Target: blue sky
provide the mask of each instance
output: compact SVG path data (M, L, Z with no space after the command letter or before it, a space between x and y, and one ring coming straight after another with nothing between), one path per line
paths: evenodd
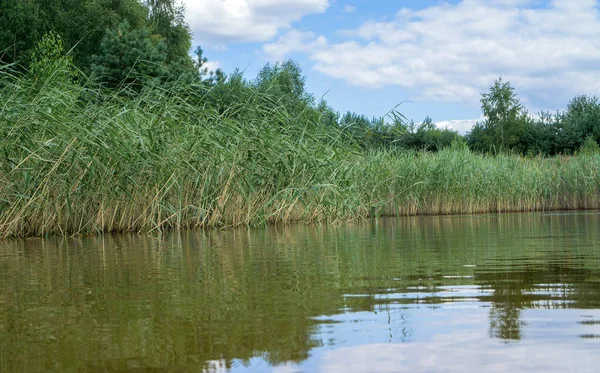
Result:
M201 45L212 66L230 72L239 67L251 79L264 64L291 58L299 62L307 78L307 89L319 98L326 93L325 99L337 112L354 111L371 116L382 116L399 103L407 100L399 109L409 118L419 122L428 115L441 126L447 126L465 133L480 116L479 97L500 76L511 82L525 106L534 114L542 110L556 110L565 108L571 98L580 94L596 95L600 90L600 14L597 0L466 0L458 1L408 0L183 0L194 36L194 45Z

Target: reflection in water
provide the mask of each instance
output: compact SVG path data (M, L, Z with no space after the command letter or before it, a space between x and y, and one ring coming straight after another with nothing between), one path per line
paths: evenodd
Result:
M500 338L506 340L521 340L521 332L520 309L515 307L509 303L503 303L505 304L494 305L490 313L490 333L492 337Z
M444 359L463 353L464 364L492 369L496 366L520 370L528 354L548 355L550 363L567 352L586 363L600 363L587 345L599 343L600 321L600 216L596 213L573 214L520 214L392 219L342 226L292 227L226 232L188 232L158 236L111 236L69 239L56 238L0 242L0 371L191 371L277 371L354 371L365 364L379 364L378 371L393 371L400 364L413 367L408 371L432 371L427 362L451 364ZM560 371L561 363L547 364L545 371ZM479 354L467 353L471 345L478 347ZM557 345L569 346L558 353Z
M542 346L525 342L518 345L511 346L510 350L502 349L467 335L463 336L458 332L454 336L457 340L453 342L438 340L429 343L397 344L377 344L346 348L325 352L319 372L334 372L355 373L372 372L383 373L414 372L477 373L481 372L492 373L521 372L563 372L596 373L598 359L594 356L596 352L557 343L547 343Z

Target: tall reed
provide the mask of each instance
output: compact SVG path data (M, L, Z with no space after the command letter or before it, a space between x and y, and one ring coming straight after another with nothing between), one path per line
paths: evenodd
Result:
M339 129L326 128L310 115L293 115L272 96L245 86L243 93L232 88L218 94L230 97L229 105L222 107L209 103L215 92L201 85L174 89L149 88L139 93L106 91L94 85L49 79L41 83L14 76L4 68L0 75L0 238L62 234L85 234L189 228L252 226L284 222L335 221L379 215L437 214L599 208L600 155L527 159L511 155L481 156L457 147L433 154L393 150L364 152L354 147Z

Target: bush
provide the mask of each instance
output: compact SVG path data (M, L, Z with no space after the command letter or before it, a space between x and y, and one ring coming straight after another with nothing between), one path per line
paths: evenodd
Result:
M72 58L64 53L63 41L60 35L51 32L44 35L37 45L32 54L29 72L29 77L37 82L44 82L48 79L52 78L61 81L66 81L74 78L74 68L72 62Z
M600 153L600 147L596 141L592 136L588 136L580 148L578 152L578 154L588 156L598 154Z

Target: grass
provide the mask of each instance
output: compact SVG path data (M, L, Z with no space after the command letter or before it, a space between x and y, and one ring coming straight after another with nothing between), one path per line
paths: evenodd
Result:
M352 145L338 129L326 128L309 115L292 115L273 96L248 88L241 94L233 89L218 94L230 103L221 108L209 102L216 93L198 85L178 90L147 89L137 96L125 91L105 91L91 84L78 84L50 79L42 84L13 76L7 68L0 71L0 238L135 231L140 232L187 228L222 228L296 222L335 221L382 215L444 214L600 208L600 155L547 158L523 158L515 155L481 156L459 146L436 153L419 153L397 150L363 151Z

